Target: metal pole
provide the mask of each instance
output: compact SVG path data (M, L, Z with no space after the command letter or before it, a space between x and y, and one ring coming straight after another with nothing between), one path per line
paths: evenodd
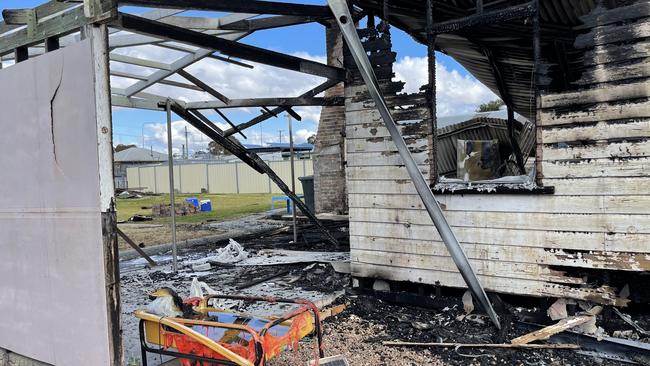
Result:
M185 126L185 159L189 159L189 148L188 135L187 126Z
M170 201L171 228L172 238L172 264L174 273L178 272L177 254L176 231L175 199L174 180L174 174L173 167L174 169L172 146L171 119L171 103L169 99L167 99L166 104L167 122L168 166Z
M498 317L491 304L483 288L466 255L448 223L439 205L400 133L381 92L379 85L365 50L360 40L351 15L349 11L345 0L328 0L329 6L334 14L355 62L373 100L396 146L408 173L420 197L458 269L472 293L482 306L497 328L501 328Z
M295 177L294 154L294 149L292 129L292 119L290 114L287 114L288 122L289 137L290 153L291 175L291 189L295 196L296 191L295 186ZM294 246L297 242L297 236L296 213L296 206L294 202L292 209L293 231L293 240Z

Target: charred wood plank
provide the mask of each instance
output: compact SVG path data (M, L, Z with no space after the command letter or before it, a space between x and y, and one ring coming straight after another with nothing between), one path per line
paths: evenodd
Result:
M303 16L328 17L332 16L328 7L316 5L296 4L282 2L249 0L244 1L222 0L118 0L119 4L149 7L169 8L173 9L213 11L219 11L237 13L268 14Z
M339 83L337 81L329 80L306 92L298 97L309 97L317 95ZM266 113L254 118L247 122L237 126L241 130L251 127L268 119L274 116L272 114ZM272 109L272 112L279 113L290 108L291 107L285 106ZM231 128L231 129L224 131L224 136L229 136L237 132L236 130Z
M283 27L314 22L321 20L323 18L308 16L273 16L275 17L270 17L255 19L247 19L221 26L220 29L246 31L253 31Z
M230 104L230 99L225 96L216 90L199 79L192 75L186 71L182 69L176 72L181 76L194 84L203 90L216 98L226 104Z
M148 255L129 237L120 229L116 226L115 225L115 229L118 235L130 245L139 254L148 262L151 267L154 267L158 265L156 261L154 260Z
M188 109L200 109L229 108L250 107L273 106L321 106L344 105L344 97L298 97L294 98L265 98L235 99L231 100L227 105L221 101L215 100L192 102L185 103Z
M49 37L45 39L45 52L50 52L56 50L60 48L60 44L59 39L58 37Z
M240 130L237 127L224 113L219 110L220 109L215 108L214 110L219 114L224 121L225 121L234 129L245 139L247 139L246 135Z
M28 60L29 56L28 49L27 47L19 47L14 50L14 59L16 63L22 62Z
M113 22L115 27L137 33L150 35L160 38L184 43L206 49L213 49L225 55L272 66L337 80L343 80L345 76L345 70L316 62L249 45L243 44L203 33L186 29L128 14L120 13L117 21Z
M524 4L498 10L488 11L458 19L441 22L433 25L432 30L435 34L455 32L465 28L498 23L516 19L519 19L531 16L535 13L532 1Z
M0 44L0 56L7 54L20 47L26 47L43 42L46 38L56 36L61 37L76 31L83 26L96 20L97 19L85 17L83 8L77 7L66 11L54 17L46 19L36 23L34 27L24 27L2 36Z

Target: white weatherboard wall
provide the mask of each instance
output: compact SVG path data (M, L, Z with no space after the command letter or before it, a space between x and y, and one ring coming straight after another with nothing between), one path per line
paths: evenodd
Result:
M621 50L623 42L628 48L637 28L636 24L619 24L618 16L644 17L643 26L649 26L650 18L646 13L630 11L616 16L599 16L592 32L578 36L586 48L584 62L588 65L578 83L581 91L541 95L537 134L537 171L543 185L555 187L555 194L441 194L436 197L478 276L486 290L514 294L582 299L608 304L625 304L617 295L619 289L597 285L580 275L583 268L649 273L650 265L650 111L647 101L650 96L650 84L646 79L638 82L639 77L650 78L647 53L636 54ZM364 87L347 84L346 89L347 188L349 195L352 272L353 276L460 287L465 284L415 190L394 145ZM394 116L425 177L429 176L431 163L426 152L431 151L427 135L413 136L406 132L413 124L411 114L397 109ZM413 104L415 97L398 97L388 94L387 105ZM621 71L631 65L641 68L638 73L625 73ZM645 36L638 35L636 46L648 45ZM613 78L618 79L616 84L604 84ZM630 282L631 293L639 283Z
M0 136L0 171L12 174L2 174L0 184L0 347L54 365L109 365L110 361L104 257L102 241L96 111L90 41L83 42L40 56L0 71L0 124L3 130Z

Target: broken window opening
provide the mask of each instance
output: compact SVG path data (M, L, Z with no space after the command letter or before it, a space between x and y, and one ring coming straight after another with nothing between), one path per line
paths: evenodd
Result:
M490 66L493 83L487 85L501 98L485 112L481 107L474 114L438 117L434 106L432 107L434 152L433 170L435 170L433 189L440 193L474 190L478 192L515 191L550 192L538 186L536 158L536 99L542 84L538 83L539 53L534 51L534 61L527 72L522 73L521 68L517 69L503 56L498 54L499 48L481 38L477 29L465 34L467 41L474 44L486 58ZM521 46L536 51L539 34L538 23L536 19L532 23L531 36L521 42ZM435 69L430 68L429 90L433 94L430 98L435 104L436 99L435 76ZM526 88L531 99L528 113L522 110L521 94ZM436 44L436 36L428 34L429 50L438 48L444 51L444 40L440 44ZM520 80L519 88L511 90L512 78ZM429 64L435 64L435 53L429 52L429 58L434 60ZM482 29L489 35L491 24Z

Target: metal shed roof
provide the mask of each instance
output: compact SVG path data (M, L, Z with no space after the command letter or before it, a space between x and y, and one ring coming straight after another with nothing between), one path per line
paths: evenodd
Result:
M114 153L114 162L158 162L167 160L167 155L156 151L136 147L133 147Z

